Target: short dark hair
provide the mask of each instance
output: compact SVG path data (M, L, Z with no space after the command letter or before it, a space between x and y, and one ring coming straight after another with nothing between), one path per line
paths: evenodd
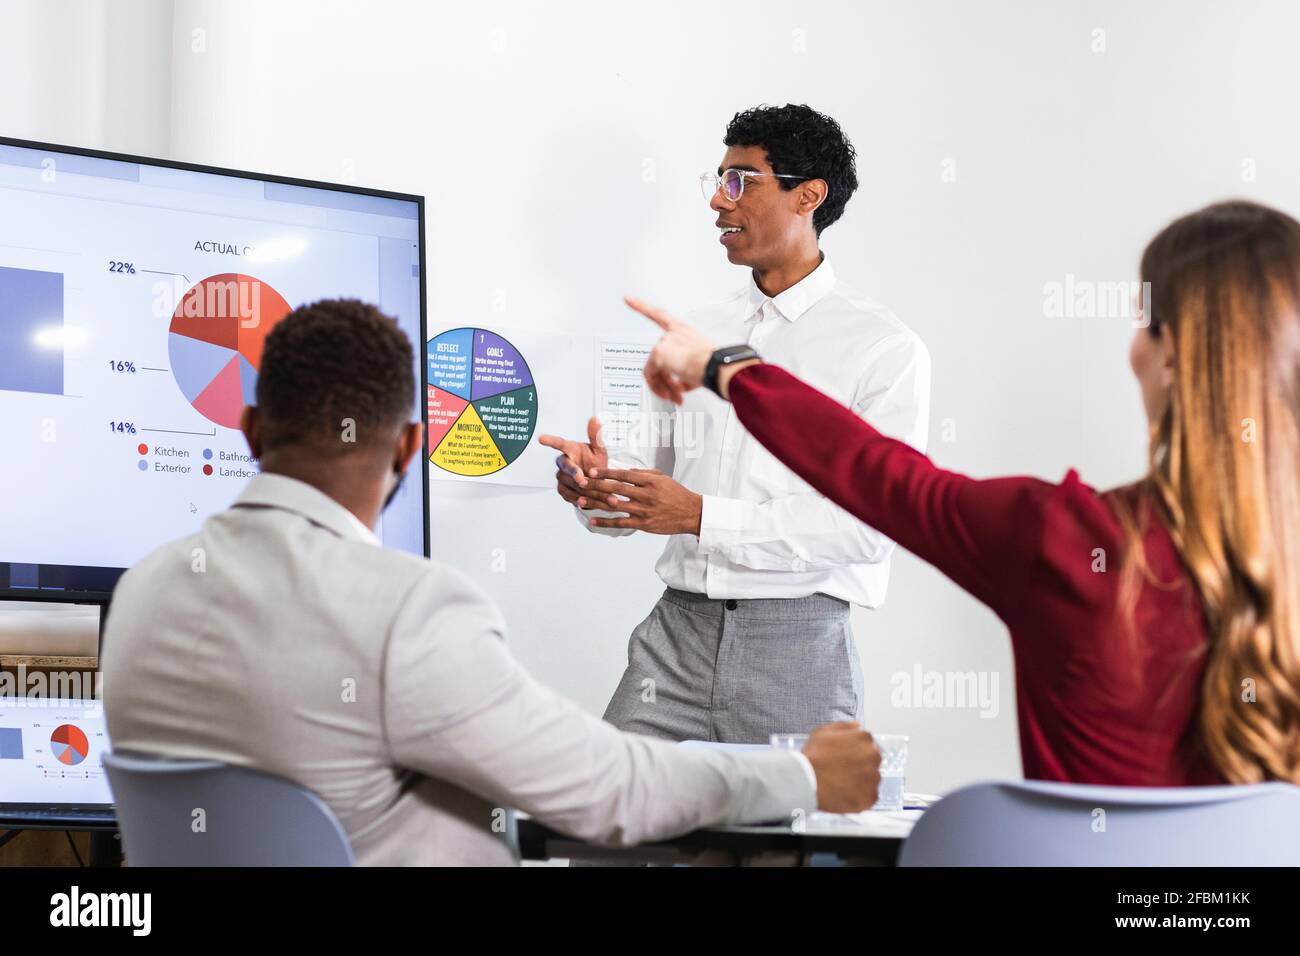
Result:
M266 336L256 388L256 395L266 447L294 444L307 444L344 451L365 446L411 419L415 401L414 360L411 342L394 320L371 305L355 299L328 299L301 306L282 319ZM355 424L353 445L339 442L349 419Z
M765 104L736 114L728 124L723 142L727 146L752 146L764 148L773 172L826 181L829 187L828 196L814 213L813 222L817 235L840 218L849 199L858 186L854 147L834 119L805 105L769 106ZM787 191L799 185L799 180L779 179L778 183Z

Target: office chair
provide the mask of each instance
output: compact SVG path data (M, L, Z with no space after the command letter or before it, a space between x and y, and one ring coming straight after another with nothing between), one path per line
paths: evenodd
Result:
M1300 865L1300 787L1282 783L1234 786L1155 788L1080 785L1037 781L1018 783L983 783L964 787L943 798L923 814L900 851L899 866L1155 866Z
M349 840L338 820L319 796L283 778L210 760L175 760L119 751L106 754L103 759L116 807L127 864L134 866L351 866L353 861Z

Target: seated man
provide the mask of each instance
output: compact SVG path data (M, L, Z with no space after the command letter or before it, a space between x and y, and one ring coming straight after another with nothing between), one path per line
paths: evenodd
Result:
M799 808L849 812L868 808L876 796L879 754L869 735L851 723L829 724L812 733L803 754L776 751L739 754L684 750L673 744L618 731L532 680L506 649L501 618L482 592L450 567L381 547L372 529L422 444L422 425L409 422L415 394L412 346L394 322L366 304L345 300L304 305L267 335L254 407L245 408L241 428L263 469L229 509L206 520L198 533L157 549L124 575L116 591L105 635L105 702L110 736L117 750L224 761L288 777L322 796L338 816L362 864L489 864L513 862L501 835L505 807L517 807L561 831L585 840L625 844L661 839L705 825L778 819Z

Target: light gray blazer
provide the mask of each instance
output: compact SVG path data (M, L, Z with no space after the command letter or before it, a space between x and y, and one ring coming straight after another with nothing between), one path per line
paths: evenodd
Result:
M500 836L506 806L519 808L561 831L594 842L626 844L664 838L707 824L772 820L815 807L815 786L804 762L787 752L725 753L685 750L667 742L619 732L533 680L506 650L502 620L490 601L463 575L436 562L383 548L350 512L309 484L267 473L253 480L231 509L207 519L196 535L162 546L122 576L104 634L104 692L110 740L115 748L250 766L295 780L324 797L346 828L359 864L510 864L514 857Z

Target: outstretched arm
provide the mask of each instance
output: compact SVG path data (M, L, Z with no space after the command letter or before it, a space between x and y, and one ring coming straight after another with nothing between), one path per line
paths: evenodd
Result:
M461 574L432 567L404 598L392 625L386 648L383 693L385 735L393 763L457 785L500 807L516 807L575 837L605 844L634 844L720 823L754 823L783 818L798 809L853 813L870 807L877 796L879 752L869 735L853 724L830 724L813 732L803 752L807 764L790 752L771 750L740 754L682 748L669 742L622 732L533 680L506 650L502 619L486 597Z
M844 406L781 369L755 361L724 370L718 381L723 395L733 401L742 423L765 447L812 486L847 511L936 567L1005 617L1037 557L1041 525L1041 495L1052 487L1032 478L1011 478L980 481L936 467L923 453L901 441L887 437ZM666 332L646 366L647 381L656 393L671 401L679 401L686 390L700 386L713 344L698 331L635 299L627 303L653 320Z
M746 428L786 465L849 512L944 572L961 586L998 611L1008 586L1024 585L1024 576L1036 550L1039 508L1034 505L1038 490L1048 486L1031 478L1011 478L980 481L937 467L929 458L907 444L885 436L842 405L776 366L760 364L737 372L729 382L729 396Z

